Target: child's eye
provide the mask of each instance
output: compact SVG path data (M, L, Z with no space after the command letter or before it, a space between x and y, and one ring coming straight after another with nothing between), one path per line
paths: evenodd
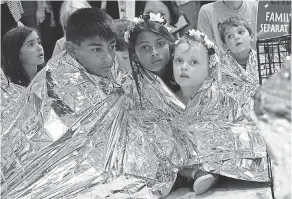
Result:
M163 47L165 43L162 41L160 42L158 42L157 45L159 47Z
M199 63L195 60L192 60L191 63L193 65L195 65Z
M243 34L244 32L244 30L240 30L239 33L239 34Z
M232 38L232 35L228 35L227 38L230 39Z
M28 47L33 47L33 43L32 42L28 44Z
M141 45L141 50L147 51L149 48L148 46L144 45L142 47Z
M175 63L178 63L179 64L183 62L184 61L180 58L176 58L178 59L175 59Z
M101 50L101 48L93 48L92 51L96 52L100 52Z

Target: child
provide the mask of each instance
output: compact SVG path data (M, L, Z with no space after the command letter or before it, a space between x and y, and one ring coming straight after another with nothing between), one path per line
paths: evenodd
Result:
M239 102L243 112L248 115L252 108L252 97L255 91L259 85L258 66L256 50L255 52L252 48L251 45L254 39L254 35L248 23L244 20L240 18L236 17L231 17L220 24L219 27L220 36L224 44L228 50L221 60L222 80L222 88L227 95L234 98Z
M135 22L125 34L125 39L129 44L129 48L130 58L133 69L134 78L139 72L137 71L149 71L154 74L159 76L162 80L171 90L175 91L178 88L173 83L172 64L171 59L171 55L173 51L173 38L169 31L165 25L165 19L162 18L160 14L156 15L150 12L150 15L146 15L139 18L135 18Z
M2 68L4 73L12 83L27 87L36 75L41 66L44 62L44 51L37 31L33 29L28 27L22 26L13 29L6 33L3 39L2 58Z
M71 14L77 10L81 8L91 8L90 4L85 0L81 0L77 1L64 1L62 4L60 11L60 21L64 34L65 35L66 33L66 31L67 21ZM66 40L66 37L64 36L56 42L52 56L52 57L58 54L64 50L64 44Z
M120 66L123 67L128 71L132 70L131 69L130 61L129 58L128 43L126 43L124 39L124 35L127 30L127 28L130 23L130 21L123 19L118 19L114 20L116 27L118 38L117 37L116 49L116 53L118 60L119 58Z
M173 62L173 69L175 81L179 84L180 88L176 93L179 98L188 106L192 105L187 103L197 96L195 95L210 86L215 78L216 71L219 60L217 55L215 52L215 46L209 40L205 39L201 39L200 32L194 30L190 30L182 39L178 40L174 53ZM199 195L204 193L212 187L218 180L218 176L201 171L192 169L185 168L181 171L180 175L186 177L190 177L194 179L194 183L193 188L195 192ZM193 101L200 100L198 99Z
M66 197L73 190L77 192L90 185L93 178L106 178L99 174L107 171L106 164L108 145L111 141L110 134L108 127L115 121L119 122L118 118L124 106L119 87L107 78L109 71L114 64L116 37L116 33L113 19L108 15L99 9L91 8L84 8L78 10L71 15L66 25L66 51L51 59L43 70L38 73L23 95L23 100L17 103L12 111L16 114L1 138L1 161L3 165L3 174L5 190L3 196L8 195L16 199L19 193L21 198L26 197L36 197L43 198L49 196L59 198ZM29 40L29 46L34 46L36 40ZM76 181L71 178L82 175L82 179ZM11 170L14 174L11 179ZM63 184L70 183L69 187ZM73 165L77 166L71 171ZM17 168L11 166L17 164ZM61 170L63 174L57 173ZM54 178L58 175L58 180Z
M173 64L175 81L179 84L180 88L176 93L179 97L187 106L183 113L172 121L172 125L178 135L183 137L184 143L189 143L183 147L189 151L189 158L181 170L180 175L194 179L193 189L198 194L202 194L211 188L218 181L218 174L239 179L254 181L267 181L268 177L266 171L260 171L256 170L252 167L247 168L245 163L249 161L259 165L265 164L265 146L257 134L253 123L240 123L240 121L234 122L232 113L237 113L238 107L236 100L227 97L220 89L221 76L219 70L220 62L217 53L216 47L201 31L190 30L186 35L177 42L174 53ZM254 157L252 152L248 156L246 151L252 151L255 144L262 153L260 157ZM253 173L251 176L244 175L245 169ZM253 143L255 139L258 143ZM255 177L260 175L262 178Z
M251 25L253 32L256 33L257 27L256 21L257 17L258 9L258 1L246 1L242 0L234 1L218 0L215 2L209 3L202 6L199 12L198 17L198 22L197 26L200 31L205 33L208 37L210 39L215 42L218 47L220 55L221 57L226 51L222 42L224 40L220 40L220 34L218 30L218 24L224 21L230 17L234 17L238 16L242 17L248 21ZM254 40L252 45L255 50L256 41Z

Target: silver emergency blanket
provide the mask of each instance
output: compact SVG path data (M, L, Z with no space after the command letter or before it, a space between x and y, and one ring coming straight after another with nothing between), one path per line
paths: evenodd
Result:
M1 180L1 194L3 198L79 198L89 194L86 198L158 198L168 194L176 178L178 164L182 159L179 152L180 147L173 138L162 129L157 132L154 128L152 134L155 140L151 140L151 134L147 137L148 132L128 130L138 128L131 124L131 115L124 111L138 108L133 101L134 83L131 78L126 80L114 69L109 80L88 74L82 66L67 53L63 53L51 60L44 69L37 75L24 94L16 110L17 114L13 122L7 124L8 128L3 132L1 150L1 167L2 171ZM184 107L165 86L161 86L162 81L150 75L143 77L145 91L157 92L150 96L145 96L144 102L153 110L160 108L158 112L159 116L168 119L183 109ZM157 146L169 142L169 150L179 155L169 159L167 152L156 153ZM121 87L122 82L127 94ZM155 103L149 101L155 97ZM170 161L163 162L164 158ZM112 81L113 77L117 82Z
M291 61L277 73L270 77L266 83L262 85L255 95L254 112L254 119L261 130L261 134L264 138L267 144L268 150L272 160L272 164L274 180L274 184L275 198L283 199L286 198L291 198L291 178L287 176L291 176L292 155L291 150L291 134L292 130L291 121Z
M88 74L82 66L67 53L63 53L52 59L47 65L35 78L17 104L15 120L7 124L1 139L1 194L3 198L161 198L169 193L179 170L184 167L196 165L202 165L202 169L215 172L237 178L258 181L264 181L261 174L265 171L264 160L264 146L258 137L243 129L254 129L248 124L243 127L231 120L226 121L220 112L212 111L221 105L220 100L224 95L218 98L216 89L209 85L210 81L206 81L206 86L202 86L202 100L199 104L195 104L197 96L187 109L164 84L160 78L147 71L141 71L138 77L141 92L139 93L131 74L120 73L118 66L114 66L109 79L107 79ZM236 104L235 101L222 100L227 113L235 112L225 104ZM203 134L206 124L210 123L210 118L213 125L208 134ZM193 132L185 131L183 127L189 119L193 119L192 123L187 123L188 127ZM233 135L238 135L238 139L229 140ZM213 145L217 147L216 154L212 150ZM218 125L219 134L214 131ZM215 135L221 139L213 139ZM206 140L213 141L210 145ZM233 125L235 130L230 130Z
M14 116L12 112L10 111L17 105L16 101L17 102L23 93L25 89L25 88L19 85L13 83L9 81L5 75L2 70L0 70L1 86L1 102L0 100L1 106L1 134L7 127L6 128L5 124L9 123L7 122L14 119Z

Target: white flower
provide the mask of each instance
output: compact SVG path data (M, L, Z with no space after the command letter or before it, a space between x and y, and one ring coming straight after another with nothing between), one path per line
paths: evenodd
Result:
M153 21L155 21L160 23L164 22L164 19L162 18L160 13L156 14L152 13L150 13L150 19L148 20Z
M134 17L132 21L133 22L136 24L138 24L143 22L145 21L141 18Z
M201 34L202 35L204 34L199 31L192 29L190 30L189 31L189 35L192 36L199 38L200 38Z
M208 48L210 48L215 46L213 42L210 41L207 37L208 36L205 36L204 40L207 47Z
M124 39L128 44L129 42L130 33L129 30L125 32L124 35Z
M169 31L167 32L171 32L171 28L169 26L165 26L165 28Z

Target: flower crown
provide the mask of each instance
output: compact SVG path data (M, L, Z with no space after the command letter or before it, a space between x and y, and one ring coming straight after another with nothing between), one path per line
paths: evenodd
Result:
M186 33L184 37L179 39L175 41L175 45L179 44L183 39L192 39L201 43L206 46L209 57L209 61L210 61L209 67L211 68L221 62L216 52L217 51L217 47L213 42L208 39L207 35L206 35L198 30L191 29Z
M162 17L160 13L157 14L151 13L150 14L143 17L143 16L133 18L132 22L127 28L127 30L124 35L124 39L128 44L129 42L130 34L132 33L136 25L137 25L146 21L150 21L157 22L161 24L162 24L170 33L171 29L166 23L166 20Z

